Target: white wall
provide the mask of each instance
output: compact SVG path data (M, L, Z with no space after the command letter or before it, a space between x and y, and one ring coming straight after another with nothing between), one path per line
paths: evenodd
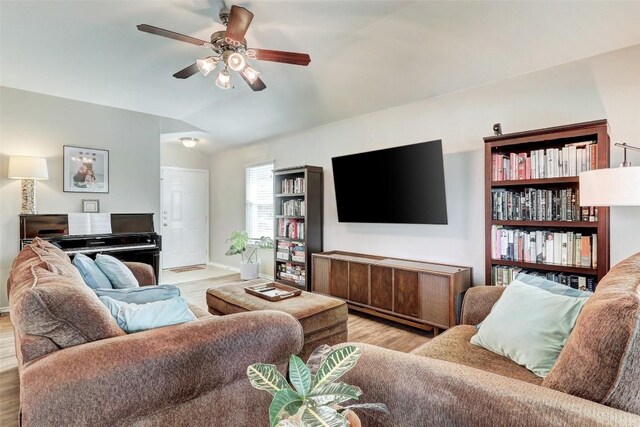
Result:
M200 151L197 147L193 148L187 148L178 143L167 142L161 144L160 159L161 157L161 166L172 167L177 167L191 169L196 169L209 170L211 163L211 159L209 155Z
M159 125L160 117L2 87L0 94L0 307L7 307L6 282L12 261L18 252L19 243L20 181L7 178L8 157L12 155L25 155L47 157L49 180L38 182L38 213L56 213L81 212L81 199L92 198L100 199L101 212L148 212L156 214L156 229L160 202L160 146ZM109 194L66 193L62 191L63 168L62 163L63 145L72 145L110 150L110 190Z
M276 168L306 164L324 167L324 248L473 266L475 284L484 284L484 260L483 137L492 135L492 123L501 122L506 133L605 118L609 120L612 141L640 144L640 45L577 62L482 86L385 110L251 145L214 154L211 163L212 178L210 258L215 262L238 266L239 259L224 257L224 240L232 230L244 228L244 164L276 158ZM435 139L443 139L449 225L338 224L330 157ZM640 250L640 208L612 208L611 231L611 255L614 263ZM273 268L270 254L263 254L262 273L271 274ZM612 166L620 161L621 151L612 149ZM635 152L631 160L640 165L640 156Z

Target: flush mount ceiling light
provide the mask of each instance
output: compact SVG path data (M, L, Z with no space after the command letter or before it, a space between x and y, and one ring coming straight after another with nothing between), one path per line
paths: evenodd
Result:
M223 8L219 15L222 24L226 26L226 30L214 32L210 37L210 42L146 24L137 25L138 30L191 44L212 50L215 55L200 59L193 64L174 74L174 78L185 79L200 71L205 77L214 70L219 62L223 63L223 70L219 73L215 83L218 88L225 89L232 88L231 75L227 69L228 68L235 72L250 86L253 91L261 91L267 87L260 78L260 72L247 65L247 59L285 63L295 65L307 66L310 62L310 56L305 53L298 53L263 49L247 48L247 43L244 37L254 16L249 10L234 5L229 9Z
M196 146L199 141L199 139L198 138L188 137L181 137L179 139L184 147L188 148L192 148Z

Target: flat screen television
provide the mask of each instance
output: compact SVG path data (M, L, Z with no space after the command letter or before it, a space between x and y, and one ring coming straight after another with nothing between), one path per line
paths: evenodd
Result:
M357 223L447 224L447 215L442 147L442 140L432 141L332 158L334 181L339 222Z

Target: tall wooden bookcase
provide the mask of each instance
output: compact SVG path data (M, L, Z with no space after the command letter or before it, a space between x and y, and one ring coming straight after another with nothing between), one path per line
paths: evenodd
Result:
M274 265L274 277L277 282L296 287L305 290L310 290L312 269L311 268L312 254L323 251L323 169L313 165L274 170L274 228L275 236Z
M591 211L592 215L586 222L582 216L568 220L558 220L558 217L532 220L531 215L525 219L504 219L504 213L500 212L501 219L496 219L497 214L496 210L501 210L502 202L495 206L493 193L504 191L533 195L532 190L562 190L569 191L579 199L579 176L545 177L532 177L525 173L525 179L514 179L502 180L504 172L501 168L500 155L513 160L512 153L526 153L530 156L535 152L536 160L525 161L525 169L529 163L539 164L540 160L540 150L559 149L570 145L577 146L590 142L596 144L592 151L596 158L588 157L592 167L599 169L609 167L610 142L606 120L588 122L488 137L484 138L485 146L485 253L486 264L485 279L487 285L494 284L492 272L509 270L509 267L546 274L555 273L564 280L564 276L570 276L571 280L579 276L597 283L608 271L610 262L609 221L609 208L601 207ZM565 233L575 235L597 236L597 243L593 249L597 258L597 265L585 266L551 263L545 259L543 264L538 258L525 260L509 260L509 256L496 259L492 256L493 245L499 245L494 239L494 232L496 227L506 230L518 230L530 233L542 230L547 233ZM524 204L531 204L531 197L527 197ZM563 167L562 162L559 166L562 173ZM516 178L522 178L521 174ZM521 197L519 203L523 203Z

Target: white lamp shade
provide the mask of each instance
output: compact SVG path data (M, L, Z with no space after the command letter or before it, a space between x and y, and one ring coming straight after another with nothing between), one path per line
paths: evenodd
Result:
M45 158L22 156L12 156L9 158L8 177L12 179L27 179L48 180L48 172L46 160Z
M580 206L640 206L640 167L620 167L618 168L600 169L583 172L579 175Z

